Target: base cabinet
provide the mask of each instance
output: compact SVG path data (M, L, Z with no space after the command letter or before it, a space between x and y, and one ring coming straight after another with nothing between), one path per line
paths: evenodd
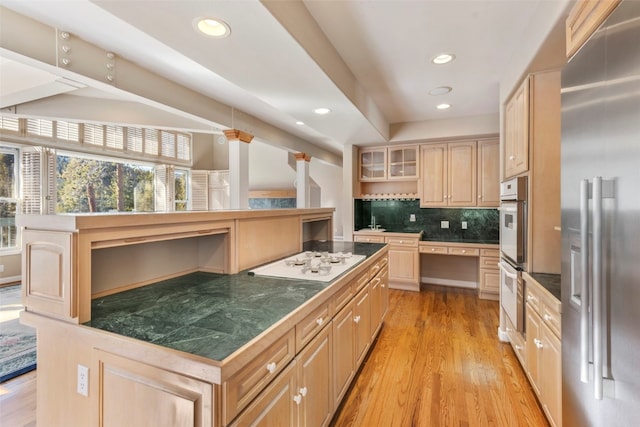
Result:
M293 397L298 407L298 426L325 426L329 424L334 408L331 372L333 364L333 347L332 342L333 332L331 327L327 325L314 341L301 352L296 360L297 370L297 394Z
M539 284L525 273L524 275L526 294L526 315L525 370L551 425L555 427L560 427L562 423L562 368L560 310L560 303L553 300Z

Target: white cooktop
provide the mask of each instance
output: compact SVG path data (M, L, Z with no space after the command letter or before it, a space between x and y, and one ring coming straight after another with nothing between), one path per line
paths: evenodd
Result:
M253 269L249 273L254 275L287 278L294 279L323 281L327 282L334 279L354 266L366 258L366 255L354 255L350 253L303 252L287 258Z

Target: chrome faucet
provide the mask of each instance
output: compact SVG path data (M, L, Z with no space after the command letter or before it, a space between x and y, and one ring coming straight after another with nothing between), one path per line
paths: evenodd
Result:
M373 230L375 230L376 229L375 216L372 215L371 220L370 228Z

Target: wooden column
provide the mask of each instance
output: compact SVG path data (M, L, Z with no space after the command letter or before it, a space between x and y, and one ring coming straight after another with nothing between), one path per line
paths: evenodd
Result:
M254 136L236 129L231 129L223 131L229 143L229 171L230 193L230 209L248 209L248 193L249 173L249 144L252 140Z
M295 153L296 162L297 186L296 185L297 195L297 208L310 208L310 193L309 170L309 165L311 156L305 153Z

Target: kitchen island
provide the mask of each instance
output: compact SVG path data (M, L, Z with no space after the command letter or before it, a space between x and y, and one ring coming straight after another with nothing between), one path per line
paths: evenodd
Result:
M298 247L284 256L304 250L327 252L348 252L365 257L350 269L331 281L285 279L247 274L249 270L263 263L256 263L236 272L188 271L139 286L120 286L91 296L87 320L77 323L71 319L45 313L41 307L23 312L22 321L38 329L38 372L37 417L48 425L155 426L211 426L244 425L259 422L275 425L327 425L380 330L387 306L387 245L322 241L300 241ZM277 213L260 212L255 217L224 221L230 228L218 242L222 248L234 247L242 220L278 223ZM121 261L124 255L101 252L103 244L97 244L98 250L90 257L93 266L101 263L100 255ZM307 210L290 210L283 217L293 216L298 226L303 226L299 215L311 215ZM150 214L152 228L136 222L141 230L154 229L153 235L158 237L159 219ZM272 233L268 230L263 237L252 233L253 242L264 247ZM196 242L196 248L212 248L211 241ZM31 239L32 249L24 252L39 254L38 243ZM72 258L71 272L80 268L77 256ZM67 230L73 243L78 241L77 232ZM314 212L312 218L322 218L327 212ZM44 224L43 219L35 219L30 224ZM209 220L207 231L216 229ZM125 243L140 244L139 238ZM38 266L34 263L30 266L32 274ZM231 259L222 253L217 259ZM116 276L123 277L123 272L113 271ZM24 227L30 218L21 218ZM110 229L111 236L120 232Z

